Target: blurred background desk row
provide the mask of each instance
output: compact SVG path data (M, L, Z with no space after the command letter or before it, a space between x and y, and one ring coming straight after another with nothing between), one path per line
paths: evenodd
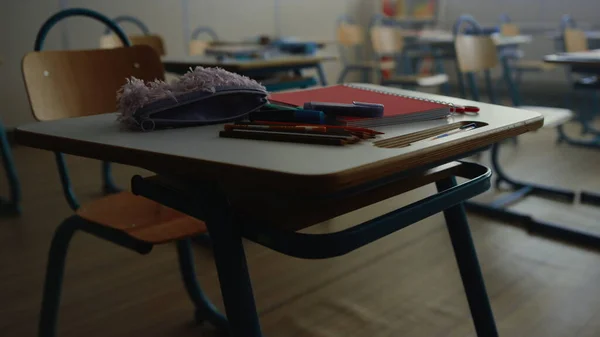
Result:
M320 44L319 52L329 55L338 55L336 21L342 16L350 17L367 32L375 15L383 15L394 20L407 36L418 34L423 39L437 39L441 33L444 40L448 38L453 24L461 14L472 14L484 27L497 27L503 22L508 21L520 28L520 34L530 35L532 39L519 46L527 59L538 60L556 51L555 35L559 34L561 19L565 13L569 14L579 28L592 31L589 36L596 37L594 20L600 4L589 0L562 1L558 0L506 1L486 0L412 0L330 0L326 1L304 0L201 1L197 0L166 1L152 0L102 1L82 0L51 0L47 1L4 1L1 7L9 7L0 12L4 32L19 31L19 34L8 34L10 48L4 49L0 54L5 64L0 70L0 78L6 79L1 83L0 99L12 108L2 113L4 122L9 127L29 122L31 117L20 112L29 108L21 80L19 66L22 55L32 49L32 38L43 20L60 8L83 7L99 11L113 18L125 15L132 15L146 26L150 33L159 35L164 43L164 54L169 58L180 58L190 54L190 42L197 27L207 27L215 34L197 31L197 40L241 41L256 42L262 37L292 37L305 41L313 41ZM97 48L105 29L101 24L77 18L67 20L60 29L52 30L46 44L46 49L82 49ZM567 82L563 76L541 72L531 75L527 80L535 82L544 81L544 92L563 92ZM343 62L323 62L324 73L328 83L336 83L343 68ZM361 53L350 55L350 62L372 60L372 48L367 38ZM144 34L134 23L122 22L128 35ZM344 80L349 81L363 80L361 73L352 73ZM450 65L447 70L451 87L455 84L455 75ZM526 91L530 89L526 85L521 88L530 96Z

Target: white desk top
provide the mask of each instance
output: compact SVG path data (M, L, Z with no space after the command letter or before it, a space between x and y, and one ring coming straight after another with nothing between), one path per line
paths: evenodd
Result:
M180 57L166 56L162 57L162 61L166 68L173 65L189 68L189 67L198 66L210 67L217 66L227 69L252 69L276 66L280 66L302 64L317 64L324 61L335 60L337 57L333 55L322 54L318 54L313 56L297 56L279 55L267 58L245 59L241 59L227 58L220 60L215 57L209 56L178 56Z
M161 173L180 174L196 174L202 177L227 175L223 178L244 177L258 172L269 177L276 176L290 183L298 183L301 189L307 181L319 183L322 189L334 189L381 176L416 168L487 146L504 139L541 127L542 116L535 112L412 91L368 85L363 86L387 90L391 92L419 97L443 100L462 105L475 105L481 108L480 116L459 116L441 120L377 128L385 133L383 139L460 121L480 121L490 124L471 131L449 136L441 139L417 144L402 148L380 148L367 141L352 145L340 146L315 145L222 138L217 135L223 126L217 125L146 132L134 132L122 129L115 121L116 114L108 114L36 123L17 128L17 140L25 145L141 167Z
M417 40L419 43L428 44L450 44L454 42L454 37L451 32L435 31L423 31L418 35ZM528 35L508 36L504 36L497 34L493 34L492 36L497 46L502 47L502 46L515 45L527 44L532 42L532 36Z
M592 40L596 40L600 39L600 31L585 31L585 34L588 39ZM548 33L547 36L552 39L561 39L563 38L562 34L563 36L562 32L551 32L553 33Z
M569 65L576 65L594 67L600 67L600 50L592 50L590 51L581 52L565 53L560 53L556 54L548 55L544 57L544 61L549 63L553 63Z

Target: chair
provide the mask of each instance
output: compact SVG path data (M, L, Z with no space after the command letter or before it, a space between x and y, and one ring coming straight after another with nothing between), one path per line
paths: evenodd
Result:
M132 16L122 15L112 20L117 23L124 22L134 23L141 31L143 35L131 35L128 37L132 45L150 45L160 56L164 56L166 54L163 40L159 35L151 34L146 25L138 19ZM100 39L100 48L115 48L123 46L122 42L119 37L111 33L110 29L106 28L104 34Z
M545 62L542 60L532 60L522 59L522 51L515 60L511 60L510 65L515 72L517 84L521 82L522 74L525 72L544 72L553 71L557 69L555 65ZM503 36L516 36L520 35L520 30L518 26L512 23L504 23L500 25L500 34Z
M207 48L214 42L219 40L217 34L212 28L203 26L199 26L193 31L191 36L191 40L189 44L189 55L204 55ZM210 40L203 40L197 38L200 36L204 34L209 36Z
M410 50L404 47L404 38L399 30L393 27L387 26L373 26L370 30L370 35L372 46L375 56L375 62L385 57L390 57L394 61L382 64L381 69L395 70L396 66L396 60L399 58L404 61L403 64L406 64L407 58L405 54ZM383 85L417 87L426 87L439 86L448 82L448 77L446 74L428 75L398 75L394 74L388 78L382 78L380 82ZM408 69L403 69L404 72L408 72Z
M112 112L115 108L115 93L129 76L134 76L146 80L162 79L165 73L160 59L154 50L147 46L130 46L130 42L119 26L102 14L90 10L74 8L59 12L48 19L41 28L36 39L35 51L26 55L23 60L23 75L34 117L38 120L44 121ZM142 254L148 254L154 245L170 242L176 242L180 268L185 287L196 309L196 319L209 321L220 329L227 329L226 317L218 313L202 292L197 283L189 238L207 232L203 222L129 192L122 192L104 197L77 207L74 215L68 218L57 228L50 248L39 325L39 336L55 336L62 281L69 242L75 232L82 231ZM110 27L121 40L125 48L72 51L57 51L41 52L47 32L60 20L72 16L86 16L100 21ZM56 157L61 175L64 191L72 193L70 184L65 184L66 169L62 155L57 152Z
M472 98L477 101L481 100L474 73L483 72L487 93L492 103L497 103L493 88L490 71L495 68L501 63L504 78L511 94L513 105L523 109L536 111L544 116L544 128L560 127L574 116L570 110L549 107L521 106L519 95L509 69L506 58L499 58L495 44L492 37L480 35L465 35L459 34L463 25L470 26L474 32L481 32L481 28L472 16L461 16L454 27L455 39L455 47L458 65L460 72L459 76L466 76L467 82ZM499 188L501 183L506 183L514 192L505 197L496 200L488 204L484 204L473 202L467 202L468 209L500 218L509 221L523 220L525 216L505 209L507 205L511 204L528 195L533 194L558 198L571 202L575 199L575 192L516 180L507 175L501 165L499 159L500 144L493 144L491 151L491 159L492 167L496 174L495 187ZM527 222L531 218L527 216Z
M365 61L367 62L361 62L362 54L362 49L364 48L365 36L363 29L358 25L348 16L342 16L337 20L336 29L336 34L340 57L343 65L343 68L338 79L337 83L343 83L348 73L357 71L362 73L363 80L366 80L371 72L378 69L382 66L379 62ZM355 60L353 61L349 54L353 52Z

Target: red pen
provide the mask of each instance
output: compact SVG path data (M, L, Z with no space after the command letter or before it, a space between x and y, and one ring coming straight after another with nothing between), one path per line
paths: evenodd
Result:
M475 114L479 114L477 113L481 110L477 107L473 106L468 106L454 105L454 107L453 112L458 113L466 114L468 113Z

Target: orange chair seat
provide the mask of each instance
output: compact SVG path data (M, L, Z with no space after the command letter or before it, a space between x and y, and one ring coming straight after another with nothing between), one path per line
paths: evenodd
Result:
M160 244L202 234L207 232L206 226L204 222L162 205L144 197L137 196L129 192L122 192L98 199L85 204L76 212L77 215L89 221L124 232L136 239L153 244Z

